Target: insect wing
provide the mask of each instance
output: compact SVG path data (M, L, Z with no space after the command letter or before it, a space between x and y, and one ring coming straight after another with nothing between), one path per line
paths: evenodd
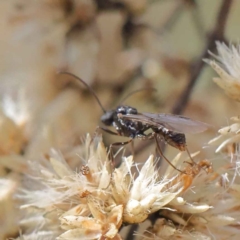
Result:
M186 117L178 115L166 114L158 114L146 113L142 114L147 117L151 118L152 121L159 124L162 124L170 129L178 132L187 133L197 133L202 132L206 130L211 126L207 124L199 121L196 121Z
M206 130L211 126L207 124L199 121L196 121L186 117L178 115L164 114L144 113L143 113L135 115L133 114L121 115L120 117L134 121L136 121L151 125L158 127L162 125L171 130L182 133L198 133L202 132Z

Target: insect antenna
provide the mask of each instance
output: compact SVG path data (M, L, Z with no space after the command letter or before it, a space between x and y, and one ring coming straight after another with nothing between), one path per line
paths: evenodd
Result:
M121 104L125 102L128 98L135 94L139 92L146 91L157 91L157 89L155 88L142 88L131 92L124 97L120 102L121 102Z
M58 74L68 75L76 79L82 83L83 84L89 89L95 98L101 108L104 113L106 113L106 111L100 101L98 97L92 88L83 80L79 77L73 74L68 72L61 71L57 73L60 73Z

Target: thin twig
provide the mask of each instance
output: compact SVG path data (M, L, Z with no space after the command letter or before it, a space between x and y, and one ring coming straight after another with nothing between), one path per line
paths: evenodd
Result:
M166 32L166 31L170 31L171 29L179 19L181 15L182 14L184 9L184 6L180 1L179 4L175 6L175 10L174 8L172 12L161 28L159 32L158 30L158 34L160 34L160 35Z
M206 33L205 33L203 24L202 19L203 19L198 8L199 8L198 4L195 0L195 2L193 2L193 6L190 6L190 12L192 16L193 21L195 24L197 32L200 38L200 39L204 39L206 37Z
M191 93L197 81L201 71L202 71L204 64L205 63L201 60L207 57L208 53L208 51L213 51L215 47L215 42L216 40L220 40L220 41L224 39L224 32L228 14L231 6L232 0L224 0L221 7L217 17L215 27L213 31L210 35L207 42L205 49L203 53L196 62L192 64L192 69L189 81L186 87L182 93L180 97L176 102L176 104L173 109L172 112L174 114L179 114L183 112L190 98Z

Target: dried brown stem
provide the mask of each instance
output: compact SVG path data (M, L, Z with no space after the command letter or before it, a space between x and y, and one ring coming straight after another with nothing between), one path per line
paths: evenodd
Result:
M229 12L232 2L232 0L224 0L221 7L217 17L215 27L212 33L210 34L204 51L197 61L192 64L192 70L190 76L189 81L186 87L182 93L180 97L176 102L176 104L173 109L172 112L174 114L181 114L184 110L185 109L190 98L191 93L194 87L203 68L204 64L205 63L201 60L207 57L208 53L208 50L213 51L215 47L215 41L218 40L224 40L224 32Z
M135 236L134 237L134 232L138 229L139 225L140 224L135 224L131 225L131 226L129 230L125 239L126 240L133 240Z

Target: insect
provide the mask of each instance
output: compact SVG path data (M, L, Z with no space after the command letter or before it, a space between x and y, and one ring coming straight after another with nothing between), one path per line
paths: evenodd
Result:
M66 74L71 76L77 79L85 85L93 94L104 113L101 117L101 121L105 126L109 127L111 126L115 128L116 132L113 131L108 128L104 127L99 127L104 131L111 134L120 136L129 137L130 139L125 142L117 142L110 145L110 152L113 146L122 146L130 143L136 138L144 140L148 140L155 139L158 151L163 158L174 168L180 172L185 173L174 166L162 153L161 148L159 144L159 140L163 140L169 145L182 151L187 151L191 159L192 159L189 152L187 148L185 133L197 133L205 131L210 126L202 122L193 120L187 117L169 114L143 113L139 113L136 108L130 106L122 105L119 106L115 109L107 111L105 110L96 94L91 87L86 84L82 79L71 73L65 72L61 72L61 74ZM151 130L150 134L145 132Z
M156 143L157 149L161 156L174 168L182 172L182 171L176 168L164 155L161 150L158 139L163 140L169 145L182 151L186 151L190 157L190 159L194 162L190 155L187 147L185 133L199 133L204 131L208 129L209 125L202 122L193 120L189 118L183 116L168 114L142 113L139 113L136 108L128 106L118 106L115 110L109 111L104 114L101 118L101 120L105 125L114 127L119 135L131 138L129 141L122 143L122 145L130 142L135 138L144 140L148 140L155 139ZM151 133L145 134L146 130L151 130Z

